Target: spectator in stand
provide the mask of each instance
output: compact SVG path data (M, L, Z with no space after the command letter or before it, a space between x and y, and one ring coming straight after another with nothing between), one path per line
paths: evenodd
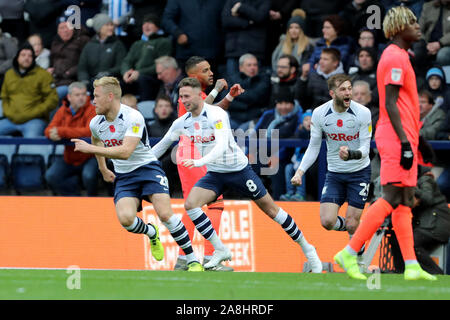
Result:
M12 67L12 62L17 52L18 46L18 41L16 38L12 37L8 34L3 33L1 28L0 30L0 90L2 85L6 71Z
M270 0L249 0L245 1L235 0L226 0L222 12L222 25L224 29L225 37L225 48L226 68L227 76L236 73L239 68L238 63L239 59L243 54L250 53L254 55L260 62L264 61L266 49L266 37L269 18Z
M78 69L78 81L85 83L89 92L93 92L93 88L92 84L94 80L106 76L120 77L120 72L121 64L127 53L124 44L118 39L114 33L114 24L107 14L100 13L87 21L87 26L92 26L96 33L84 47L79 58Z
M325 17L330 16L328 15L336 14L342 9L342 5L341 1L317 0L301 0L300 4L302 9L306 12L307 16L306 21L306 28L305 33L310 37L314 38L318 38L322 36L323 22Z
M292 11L298 6L299 0L271 0L270 8L269 13L269 18L266 37L267 41L266 46L265 61L263 61L263 65L269 65L271 62L271 56L276 47L279 43L280 36L286 31L287 27L287 23L291 16Z
M436 103L431 93L427 90L420 90L419 93L420 119L423 124L420 130L420 135L427 140L436 140L436 136L438 131L444 124L446 115L444 111L441 107L441 103Z
M423 7L425 0L380 0L380 2L385 10L385 12L386 12L393 7L400 6L404 6L408 8L413 12L416 17L420 17L422 12ZM431 0L427 0L425 1L429 1Z
M171 35L175 42L175 57L180 68L184 70L186 61L192 56L202 56L210 63L213 73L217 73L218 62L222 60L224 43L222 34L221 13L225 3L223 0L210 0L206 1L202 0L168 0L164 12L162 20L162 26L165 31Z
M297 147L290 161L286 166L284 171L285 175L285 179L286 193L280 196L280 200L285 201L306 201L306 175L302 175L302 185L294 186L290 181L294 175L300 164L306 150L306 148ZM297 139L309 140L311 131L311 123L312 111L308 109L302 116L301 123L293 136Z
M230 104L228 110L230 117L230 124L232 129L236 129L239 128L245 131L250 128L253 127L262 114L265 107L268 107L267 102L270 96L270 80L268 76L259 72L258 59L252 54L248 53L241 56L239 60L239 71L229 75L227 82L233 84L238 82L245 91L245 92L235 98Z
M284 54L289 54L293 56L297 59L299 65L301 66L307 63L313 51L314 47L309 38L304 34L306 13L301 9L296 9L292 12L292 16L287 23L287 30L285 34L281 35L279 43L272 54L272 70L275 74L277 71L277 64L280 57Z
M65 17L69 17L74 14L75 14L75 10L68 10L69 7L75 5L80 9L80 22L82 26L86 27L86 21L102 11L101 10L103 4L103 0L62 0L58 1L62 4L65 11L64 13Z
M303 111L300 106L295 104L294 97L294 93L287 87L282 87L274 97L275 101L275 107L264 112L254 129L259 138L272 137L274 130L278 130L278 138L282 139L293 138L296 130L300 126ZM271 154L269 166L274 169L279 168L274 175L270 175L270 179L272 188L272 195L277 201L281 195L285 193L285 186L286 184L284 170L286 165L289 163L292 156L292 150L289 148L281 148L277 154ZM265 133L258 130L265 129Z
M377 61L376 54L371 47L357 49L358 50L356 55L358 60L358 66L352 67L350 68L348 73L350 77L352 82L359 80L363 80L369 83L371 91L376 91L377 89L376 71L377 67Z
M170 97L163 95L159 95L155 101L154 116L154 120L147 122L147 125L149 137L161 138L166 134L175 119L177 118ZM171 196L176 191L181 191L181 186L179 180L177 165L173 162L171 157L173 148L169 148L159 159L163 169L166 174L169 181L169 187Z
M155 60L156 68L156 73L158 78L162 83L158 95L165 95L170 97L171 102L174 109L176 109L178 102L178 84L185 76L184 72L179 68L176 59L170 56L161 56Z
M415 60L415 67L420 76L424 76L427 69L430 68L434 60L436 64L441 66L450 65L450 0L435 0L424 3L422 13L420 16L419 23L421 29L422 37L421 41L414 46Z
M328 79L335 74L344 73L344 69L341 61L340 60L340 53L338 49L330 47L322 50L316 72L309 72L306 70L302 70L302 74L297 84L296 91L296 95L303 109L313 109L321 105L329 100L329 92L327 82Z
M433 175L428 167L419 167L419 176L415 193L415 205L412 210L413 216L413 221L414 247L418 261L424 270L432 274L444 274L443 270L436 264L430 256L430 254L437 246L448 243L450 232L450 210L445 196L441 193Z
M18 1L0 0L0 27L5 33L9 33L10 35L18 40L21 45L25 41L28 35L27 25L24 19L24 7L25 1Z
M133 8L129 1L125 0L107 0L105 4L104 0L104 7L102 12L108 15L112 21L114 25L114 33L118 39L122 41L126 48L128 50L132 43L139 39L139 38L134 39L131 33L130 21L135 22L132 18L133 14ZM132 26L135 27L134 23Z
M46 172L45 176L46 180L50 187L57 195L66 196L78 196L81 194L79 177L81 174L81 181L89 196L96 196L99 173L96 159L92 155L74 151L74 145L65 145L64 158L56 158ZM51 140L56 142L65 139L90 137L90 130L89 125L91 120L96 114L95 108L91 103L88 95L86 86L81 82L74 82L69 85L67 97L63 101L62 105L55 114L52 120L45 130L45 135Z
M378 0L352 0L348 1L343 10L338 13L343 19L346 23L346 29L348 30L348 34L354 39L358 39L359 35L359 31L363 28L367 28L368 23L373 22L373 10L368 10L369 7L376 6L379 10L380 16L376 18L378 18L381 23L385 14L384 8ZM374 28L373 32L375 36L375 40L379 41L383 41L385 39L381 29Z
M275 106L275 97L280 90L285 90L282 88L288 88L291 92L295 94L298 79L299 71L299 64L297 59L293 56L289 54L284 54L277 60L276 71L276 76L271 76L271 92L270 107ZM294 104L298 105L299 103L296 99Z
M57 35L53 41L51 47L50 62L50 66L47 70L55 79L56 88L60 102L67 94L69 84L77 80L77 69L79 58L84 47L89 40L89 37L84 29L74 29L68 22L64 21L59 23L57 31Z
M51 111L57 107L58 100L53 77L43 69L35 64L35 56L33 48L26 42L18 51L13 61L13 67L6 72L3 85L1 91L1 97L3 105L3 113L5 118L0 120L0 135L10 135L18 131L22 134L23 137L30 138L43 136L46 125Z
M448 202L450 202L450 150L435 150L436 156L437 161L436 166L443 168L443 172L437 177L437 182L439 187L441 191L446 197ZM444 121L441 127L436 134L436 139L450 142L450 108L446 108L446 116Z
M158 17L162 17L167 0L150 0L152 1L144 0L126 0L132 6L131 23L127 26L126 30L130 38L135 42L141 38L142 31L140 27L143 23L145 16L149 14L153 14Z
M447 87L445 74L440 66L431 67L427 72L425 80L426 80L425 87L432 94L434 98L436 103L441 103L444 108L448 108L450 101L446 101L450 96L450 89ZM443 104L447 104L446 106Z
M372 125L372 137L374 137L375 130L379 115L379 109L378 102L373 97L372 91L371 91L369 83L363 80L357 80L352 83L352 100L353 100L367 107L371 111Z
M353 45L349 37L348 37L343 34L344 28L344 22L339 15L330 15L324 19L322 32L323 36L316 42L314 50L309 60L310 68L313 73L316 68L316 65L320 59L322 52L323 48L334 48L338 50L340 54L340 61L342 61L344 69L348 68L349 62L350 57Z
M159 26L159 18L153 14L149 14L144 17L142 28L142 37L132 45L121 66L121 70L123 85L122 86L124 93L131 93L136 95L139 101L155 100L160 87L160 82L157 77L155 60L159 57L171 54L172 50L171 40Z
M49 68L50 64L50 50L44 47L43 44L41 36L38 34L34 34L29 36L27 40L31 45L33 48L35 52L36 58L36 64L40 66L41 68L45 69Z
M359 67L358 54L357 56L358 49L363 48L371 48L375 53L376 61L378 61L380 57L382 52L386 46L384 43L379 43L376 39L375 31L367 28L362 28L359 32L357 39L357 41L355 53L352 54L349 59L349 68L354 67L354 66Z
M29 26L30 34L38 34L42 37L43 47L50 48L53 41L57 33L58 19L63 11L67 8L60 0L26 0L24 10L29 14Z

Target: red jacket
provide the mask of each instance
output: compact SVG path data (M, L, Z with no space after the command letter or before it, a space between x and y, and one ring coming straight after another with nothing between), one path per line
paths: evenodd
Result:
M50 123L45 130L45 136L49 137L50 128L57 127L59 136L63 139L90 137L91 135L89 124L92 118L96 115L95 108L90 102L88 97L86 104L81 108L78 111L74 116L66 99L63 100L62 106L58 109ZM64 154L64 159L68 164L77 165L81 164L94 155L74 151L74 146L67 146L66 144Z

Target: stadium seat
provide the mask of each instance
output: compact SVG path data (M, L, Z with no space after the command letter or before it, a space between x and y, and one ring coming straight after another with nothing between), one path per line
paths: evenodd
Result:
M2 101L0 98L0 119L3 118L3 110L2 105Z
M450 65L446 65L448 66L443 66L442 68L444 72L446 80L446 83L450 85Z
M15 154L12 156L11 167L11 177L12 185L18 194L21 194L22 192L37 191L42 190L46 188L44 175L46 170L44 157L39 154Z
M45 165L46 165L50 155L54 153L55 147L56 146L52 144L44 145L33 145L24 144L20 145L18 150L17 153L20 154L41 155L45 161Z
M0 190L4 190L8 188L9 176L9 164L8 159L6 155L0 154Z
M141 113L144 116L145 120L153 120L154 118L154 114L153 112L155 104L155 101L151 100L147 100L149 101L142 101L137 104L138 109Z
M12 155L16 153L18 148L18 146L14 144L0 144L0 154L5 155L7 158L9 163L11 163Z

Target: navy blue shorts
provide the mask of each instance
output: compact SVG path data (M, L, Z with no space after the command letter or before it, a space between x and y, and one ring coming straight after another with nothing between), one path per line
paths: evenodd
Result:
M200 179L194 186L214 191L218 195L222 195L225 189L232 189L237 191L241 194L253 200L257 200L263 197L267 192L265 187L261 180L249 165L240 171L225 173L212 172L208 171L205 176Z
M169 194L169 187L167 178L164 171L162 169L159 161L155 162L152 162L136 169L128 173L116 173L116 177L114 181L114 203L117 203L118 200L124 197L133 197L142 200L149 200L146 196L158 193L164 193Z
M327 172L320 202L323 203L334 203L340 206L346 201L347 201L349 205L356 208L363 209L367 200L369 189L371 173L371 168L370 165L360 171L349 173L345 173Z

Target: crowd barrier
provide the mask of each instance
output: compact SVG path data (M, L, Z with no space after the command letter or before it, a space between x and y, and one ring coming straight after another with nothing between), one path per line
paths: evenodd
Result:
M157 262L151 255L147 236L129 233L121 226L116 217L112 198L106 197L93 198L85 197L56 197L2 196L0 202L0 268L54 268L63 269L73 266L86 269L173 270L179 248L156 215L151 204L144 202L143 211L137 214L147 222L156 222L160 228L160 237L165 249L164 261ZM233 255L232 261L225 263L238 271L273 272L302 272L306 260L299 245L293 242L278 224L268 217L251 201L226 200L221 222L219 236L231 250ZM345 246L349 240L347 232L327 231L320 225L319 202L277 202L278 205L291 214L309 242L315 246L322 262L332 262L333 255ZM200 259L203 254L203 238L196 230L193 240L193 248ZM184 211L182 199L172 199L172 207L175 214L181 216ZM378 253L372 263L378 264ZM341 270L334 264L335 271Z

